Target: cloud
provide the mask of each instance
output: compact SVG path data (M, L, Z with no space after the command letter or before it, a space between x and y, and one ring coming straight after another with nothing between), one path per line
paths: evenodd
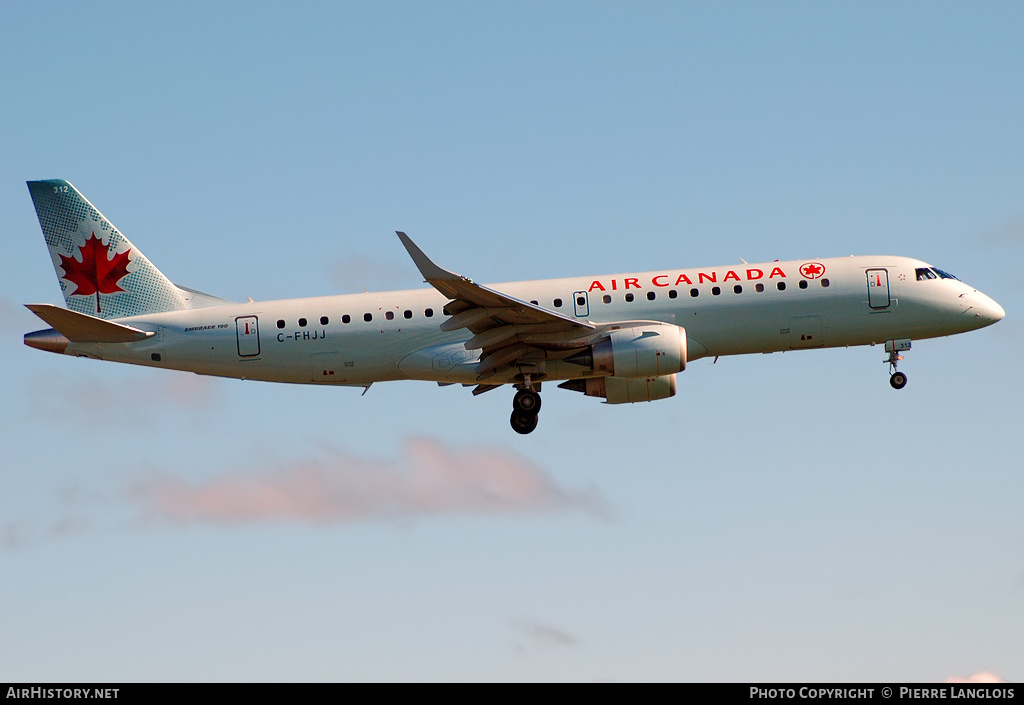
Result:
M559 646L574 646L579 644L578 640L570 634L550 626L530 621L520 621L515 624L518 630L532 641L539 644Z
M1024 246L1024 219L1020 218L1009 219L990 229L982 235L982 242L990 246L998 248L1011 248Z
M157 415L171 406L202 412L210 411L221 404L220 389L215 379L183 372L161 370L129 373L125 373L116 384L105 378L86 372L72 376L68 373L37 375L21 383L29 402L29 412L35 420L48 422L55 418L64 418L69 409L87 409L96 417L105 417L111 422L133 428L155 424ZM88 364L76 359L75 365Z
M365 288L370 291L376 291L413 288L422 282L422 277L408 264L397 268L393 262L357 255L349 255L328 265L328 276L343 291L357 291Z
M0 330L5 334L13 335L17 333L25 333L30 329L22 330L24 322L26 317L22 314L27 310L17 304L14 304L5 297L0 297ZM43 327L40 320L37 328ZM30 313L29 317L34 318Z
M26 528L23 522L12 522L4 525L0 525L0 549L12 550L18 548L24 544L26 540Z
M954 676L946 679L944 683L1005 683L1005 680L993 673L985 671L966 677Z
M17 550L34 544L41 540L51 538L58 538L80 533L90 528L91 522L84 518L77 516L65 516L54 520L46 524L40 521L20 520L0 525L0 550Z
M458 451L428 438L407 440L398 459L364 459L339 450L327 450L322 457L305 459L257 473L227 475L197 485L160 473L133 486L129 497L142 504L145 517L173 522L244 523L267 521L288 521L324 525L376 519L398 519L443 514L504 514L560 510L576 508L599 514L603 511L602 502L592 493L567 491L557 486L543 470L513 451L476 446Z

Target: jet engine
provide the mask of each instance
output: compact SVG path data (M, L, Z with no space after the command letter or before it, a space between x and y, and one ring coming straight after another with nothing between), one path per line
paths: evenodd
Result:
M687 338L684 328L664 323L624 324L582 351L565 358L564 362L586 367L601 375L564 382L559 387L605 399L608 404L628 403L659 400L674 396L676 392L676 374L686 368Z
M585 350L565 358L565 362L587 367L597 372L614 377L635 379L671 375L686 369L687 339L684 328L664 323L644 323L634 325L626 324L597 341Z

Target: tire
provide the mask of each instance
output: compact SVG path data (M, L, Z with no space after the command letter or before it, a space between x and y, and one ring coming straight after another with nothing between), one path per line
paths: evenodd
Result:
M524 415L517 411L513 411L510 419L510 423L513 429L518 433L524 435L528 434L535 430L538 424L538 416L535 414L530 414Z
M893 388L899 390L906 386L907 382L907 375L900 372L896 372L891 375L890 379L890 383Z
M513 407L515 411L523 415L530 415L537 416L541 407L541 398L539 394L531 390L524 389L517 392L513 401Z

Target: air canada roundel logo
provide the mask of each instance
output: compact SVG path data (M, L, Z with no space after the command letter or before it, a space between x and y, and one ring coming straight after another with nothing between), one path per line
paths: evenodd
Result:
M822 277L825 272L825 267L822 263L812 262L803 264L799 269L801 275L807 279L817 279Z

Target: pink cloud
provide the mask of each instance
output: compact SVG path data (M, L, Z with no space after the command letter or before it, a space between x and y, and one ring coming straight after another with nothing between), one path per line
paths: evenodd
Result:
M966 677L955 676L946 679L944 683L1005 683L1006 681L992 672L985 671Z
M260 521L293 521L320 524L342 523L368 519L404 518L440 514L502 514L578 508L600 513L602 504L594 494L569 492L557 486L541 469L514 451L480 447L458 450L429 439L407 440L398 459L363 459L335 449L323 457L302 460L261 472L227 475L195 485L167 475L157 475L137 485L130 495L144 505L146 516L177 522L246 523Z

